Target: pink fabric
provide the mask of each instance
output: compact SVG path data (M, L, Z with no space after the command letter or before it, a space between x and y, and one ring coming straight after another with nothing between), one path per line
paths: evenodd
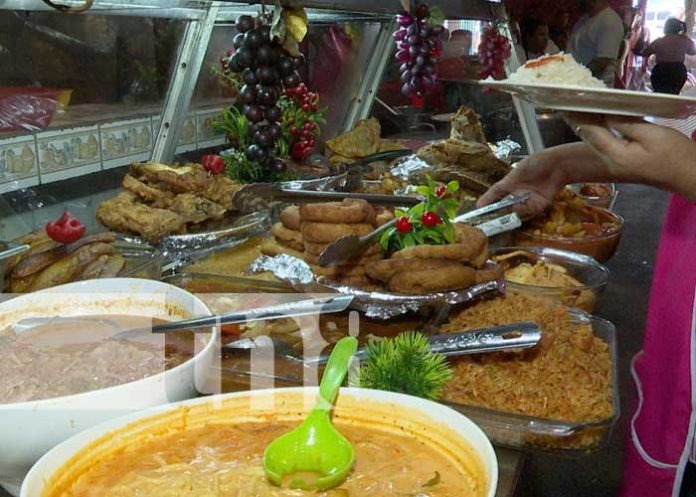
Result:
M692 40L684 35L665 35L664 37L656 39L648 48L647 53L655 53L656 63L669 63L671 62L684 63L686 54L692 55L696 54L696 49Z
M644 452L641 454L635 439L628 432L621 497L672 497L678 465L686 453L688 431L692 412L691 371L692 364L691 347L692 322L696 287L696 205L678 196L671 196L659 248L651 293L643 353L634 362L644 403L635 420L635 434ZM646 462L646 456L653 459Z

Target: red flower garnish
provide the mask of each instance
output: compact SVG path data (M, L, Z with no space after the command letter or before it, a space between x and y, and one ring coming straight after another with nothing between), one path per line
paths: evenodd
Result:
M407 217L400 217L396 222L396 228L398 232L403 233L409 233L412 229L412 225Z
M218 155L210 154L204 155L201 159L201 163L204 169L210 173L214 175L221 174L226 171L226 166L224 162L223 158Z
M434 212L428 211L423 215L421 220L425 226L431 228L441 223L442 221L440 217Z
M47 223L45 228L46 232L50 238L57 242L65 244L73 243L80 239L87 229L83 224L68 211L65 211L63 215L57 220Z

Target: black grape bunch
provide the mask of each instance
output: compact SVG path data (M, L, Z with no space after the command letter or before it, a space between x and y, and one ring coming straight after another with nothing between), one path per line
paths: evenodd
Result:
M242 113L249 122L248 132L251 142L244 151L248 160L256 162L280 172L285 169L285 162L281 159L273 157L276 143L283 135L281 124L282 110L277 104L284 90L297 87L302 81L297 71L304 63L304 57L292 57L271 34L270 25L261 18L254 18L248 15L242 15L236 21L237 34L232 41L236 52L229 58L228 67L232 72L241 74L243 85L239 92L238 99Z
M400 13L397 17L399 28L393 35L397 49L395 58L400 64L400 70L402 85L401 91L405 96L421 98L435 89L437 78L437 59L442 53L442 42L439 37L444 32L444 27L440 25L431 25L429 21L430 11L426 5L421 4L416 8L415 15L407 12Z

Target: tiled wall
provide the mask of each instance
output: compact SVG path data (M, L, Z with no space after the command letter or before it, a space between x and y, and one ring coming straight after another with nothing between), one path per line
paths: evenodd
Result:
M159 124L159 115L142 118L123 120L98 125L68 128L40 132L33 135L0 139L0 194L15 190L121 166L150 158ZM210 124L220 113L219 108L195 110L189 113L183 124L177 149L178 153L225 144L224 134L216 133Z

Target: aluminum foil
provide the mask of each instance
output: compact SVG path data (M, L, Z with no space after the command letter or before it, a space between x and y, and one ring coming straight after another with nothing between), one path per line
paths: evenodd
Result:
M390 171L391 176L396 177L402 180L407 181L411 178L417 175L428 174L429 172L434 170L434 167L417 156L418 155L412 154L404 157L396 161Z
M422 295L408 295L384 292L362 290L357 288L346 286L327 280L323 277L316 277L307 263L294 257L283 254L274 257L262 256L251 264L247 271L252 273L265 272L271 272L278 278L291 284L296 290L308 293L341 293L355 296L350 308L364 312L368 318L388 319L429 307L434 307L444 304L460 304L472 301L484 295L502 293L504 289L504 281L500 280L482 283L462 290Z
M276 278L289 283L295 288L300 288L306 285L310 285L315 281L315 277L309 265L304 261L286 254L282 254L275 256L262 256L257 259L247 268L246 272L249 274L264 272L272 272Z
M519 156L522 152L522 145L510 139L506 139L495 143L489 143L489 147L493 150L494 155L501 160L509 161L515 157Z
M335 191L345 189L348 182L348 173L343 173L337 175L327 176L314 179L289 181L280 183L280 187L284 189L295 190L322 191Z

